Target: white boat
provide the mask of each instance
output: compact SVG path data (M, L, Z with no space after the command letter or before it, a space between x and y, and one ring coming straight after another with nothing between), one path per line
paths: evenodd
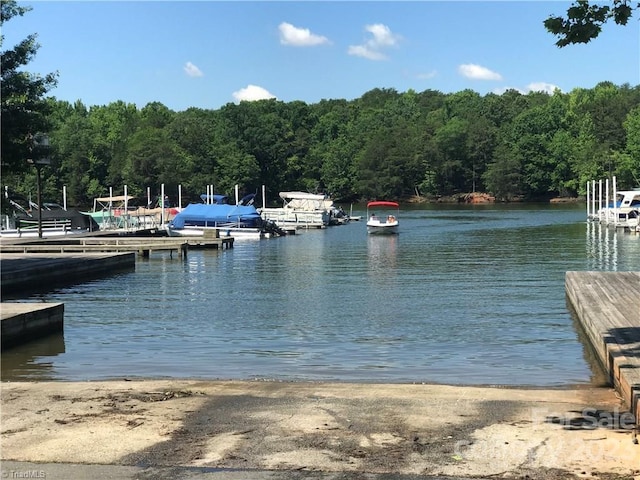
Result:
M640 190L616 191L616 199L609 205L598 210L596 217L599 221L610 225L614 225L618 228L627 228L635 231L640 224Z
M398 218L399 212L399 203L388 201L372 201L367 204L367 232L370 234L398 234L399 222Z
M293 191L295 192L280 192L279 196L284 202L283 207L273 208L264 208L260 209L260 213L263 219L274 222L277 226L283 228L287 227L304 228L323 228L329 225L331 220L331 207L333 203L327 196L320 194L314 194Z

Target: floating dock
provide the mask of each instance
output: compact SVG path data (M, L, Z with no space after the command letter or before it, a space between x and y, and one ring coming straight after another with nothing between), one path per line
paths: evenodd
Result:
M2 350L54 333L63 333L64 303L0 303L1 321L1 346Z
M640 424L640 272L581 272L569 271L565 277L565 287L568 298L588 338L612 384L635 416L636 424Z
M119 271L128 270L135 270L135 252L127 253L35 253L24 254L14 253L2 253L0 260L0 288L3 299L6 295L19 296L25 296L33 292L48 288L57 284L67 284L99 277Z
M172 237L147 237L125 236L101 236L91 237L79 236L76 238L52 239L3 239L0 245L0 251L4 253L62 253L117 252L134 252L143 257L148 257L152 251L177 251L182 256L186 256L189 248L232 248L234 239L230 237L224 238L184 237L180 238Z

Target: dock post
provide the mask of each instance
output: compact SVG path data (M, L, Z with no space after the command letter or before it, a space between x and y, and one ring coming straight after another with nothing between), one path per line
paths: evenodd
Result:
M617 228L618 215L617 194L617 185L616 178L615 174L612 178L612 200L613 204L614 222L614 228L618 229Z
M610 221L610 217L611 211L609 205L610 205L609 200L609 179L608 177L605 181L605 222L607 226L609 225Z
M587 182L587 220L591 220L591 197L589 197L589 182ZM353 205L351 205L351 209L353 210Z
M597 213L596 209L595 190L595 180L592 180L591 196L592 198L592 209L591 209L594 220L595 218Z
M599 221L602 221L602 180L601 178L598 182L598 192L599 190L598 197L598 202Z

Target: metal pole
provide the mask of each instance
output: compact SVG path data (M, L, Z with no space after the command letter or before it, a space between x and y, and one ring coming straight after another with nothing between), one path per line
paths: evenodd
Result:
M614 212L614 228L617 228L618 216L617 192L617 187L616 176L612 176L612 186L613 192L612 197Z
M596 189L596 184L595 180L592 180L592 186L591 190L592 194L592 213L594 218L595 218L597 213L596 206L596 197L595 193Z
M609 225L610 221L610 217L611 209L609 201L609 179L608 177L605 181L605 207L606 205L605 212L606 217L605 220L607 225Z
M165 204L164 200L165 196L164 184L161 184L161 202L162 208L161 219L162 225L165 225L166 220L165 217Z
M591 218L590 207L590 186L589 182L587 182L586 187L586 202L587 216L587 220L590 220Z
M38 215L38 238L42 238L42 209L41 186L41 165L35 164L37 175L37 193Z
M123 214L124 222L124 226L127 231L129 227L128 214L128 190L127 185L124 185L124 199L125 197L124 204L124 210Z
M599 218L600 222L602 220L601 215L602 217L602 180L601 178L598 182L598 188L599 192L598 199L599 211Z

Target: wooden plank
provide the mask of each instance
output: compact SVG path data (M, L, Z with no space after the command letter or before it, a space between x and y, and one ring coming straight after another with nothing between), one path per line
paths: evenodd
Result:
M637 422L640 426L640 272L566 272L565 287L568 298L573 309L600 361L608 374L612 384L616 388L635 416Z
M176 250L184 254L190 246L198 248L232 248L234 238L189 238L137 237L103 237L99 238L85 237L81 238L58 240L54 239L24 242L0 242L0 252L8 253L53 252L61 253L68 252L91 252L95 251L106 252L131 252L171 251Z

